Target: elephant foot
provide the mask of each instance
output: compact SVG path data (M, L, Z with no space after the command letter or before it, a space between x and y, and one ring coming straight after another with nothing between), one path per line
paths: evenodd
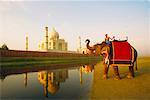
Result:
M127 77L129 79L133 79L135 77L130 74L128 74Z
M105 80L109 77L107 75L103 75L103 79Z
M120 76L116 76L115 75L114 80L120 80L121 79Z

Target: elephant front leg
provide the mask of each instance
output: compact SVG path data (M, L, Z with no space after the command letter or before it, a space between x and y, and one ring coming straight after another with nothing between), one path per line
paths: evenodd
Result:
M120 80L121 79L119 73L118 66L113 66L115 76L114 79L116 80Z
M127 76L127 78L131 78L130 79L134 77L134 70L133 66L129 66L129 72Z
M107 79L108 77L108 75L109 65L108 65L104 63L103 62L104 66L104 70L103 79Z

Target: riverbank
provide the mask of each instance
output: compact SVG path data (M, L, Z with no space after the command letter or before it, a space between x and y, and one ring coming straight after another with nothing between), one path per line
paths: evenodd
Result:
M15 66L15 67L19 66L21 67L25 66L29 65L28 66L36 65L40 66L38 65L47 65L62 64L72 64L76 63L74 64L79 63L89 63L93 61L98 60L96 61L100 60L100 57L98 56L83 56L79 57L5 57L1 58L1 67L11 67Z
M99 58L101 57L92 55L77 53L78 52L62 51L54 51L56 52L52 51L47 52L45 51L31 51L15 50L0 50L0 55L1 55L0 59L0 63L2 68L4 67L23 66L21 67L25 66L42 65L42 66L45 65L68 64L87 63L91 62L95 60L101 59Z
M41 70L46 70L64 68L74 67L75 65L75 67L81 65L79 66L84 65L95 63L101 60L101 57L97 56L92 56L92 55L90 56L85 56L75 57L77 56L72 57L68 56L70 57L2 57L1 60L0 74L0 78L3 79L8 75L15 74L23 73L28 72L35 72Z
M133 79L128 79L127 80L126 75L128 71L128 68L126 67L119 67L120 74L122 79L117 81L113 79L113 70L114 69L110 68L109 73L109 78L106 80L105 81L102 77L103 73L103 69L102 62L99 63L95 66L94 71L93 82L90 93L90 99L93 100L97 99L100 100L143 100L141 99L146 100L150 99L150 77L150 57L142 57L138 58L138 71L135 71L135 78Z

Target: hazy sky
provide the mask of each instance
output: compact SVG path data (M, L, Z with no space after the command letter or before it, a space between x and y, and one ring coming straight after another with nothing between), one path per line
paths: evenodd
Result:
M150 55L150 47L149 43L150 39L150 6L149 2L145 0L125 1L114 0L100 1L77 1L70 2L66 1L59 1L55 2L49 1L44 1L12 2L4 2L0 1L0 46L4 43L7 44L10 49L16 49L25 50L25 39L26 33L28 33L29 39L29 50L38 50L38 43L41 41L45 34L44 31L44 27L47 26L49 27L49 31L54 26L62 39L63 38L68 42L69 50L77 50L77 39L80 35L82 40L82 44L83 48L85 45L85 41L88 37L91 41L91 45L98 42L102 42L106 33L112 37L113 35L117 38L124 39L127 35L130 43L138 50L139 54Z

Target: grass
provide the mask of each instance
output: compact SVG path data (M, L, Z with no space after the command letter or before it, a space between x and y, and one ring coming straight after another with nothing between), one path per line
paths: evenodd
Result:
M31 65L35 65L50 64L48 65L53 64L61 64L76 63L81 63L86 62L84 63L92 62L92 61L100 59L100 57L89 56L87 57L50 57L52 58L48 57L42 57L44 58L38 57L29 57L31 58L23 57L3 57L1 60L1 67L8 67L12 66L10 67L16 66L14 67L19 66L24 66Z
M114 69L110 68L109 73L109 78L106 80L105 80L102 78L103 74L103 67L102 62L100 62L95 66L94 73L94 77L93 82L90 93L90 99L95 100L95 99L102 100L143 100L149 100L150 98L150 57L140 57L142 58L138 58L138 71L135 71L135 78L133 79L128 79L127 80L126 75L128 71L128 67L119 67L119 71L122 79L117 81L113 79L113 70Z

